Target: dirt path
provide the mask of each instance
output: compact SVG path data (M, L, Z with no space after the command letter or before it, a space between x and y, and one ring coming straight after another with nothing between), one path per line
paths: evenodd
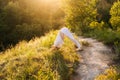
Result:
M80 40L88 41L87 42L91 45L87 47L84 47L84 50L78 53L79 54L81 55L81 59L79 65L79 66L75 73L76 73L73 77L73 79L71 80L94 80L95 77L101 73L107 68L109 68L109 63L111 63L111 61L112 61L110 57L112 54L111 55L111 50L102 43L90 38L84 38L80 37Z

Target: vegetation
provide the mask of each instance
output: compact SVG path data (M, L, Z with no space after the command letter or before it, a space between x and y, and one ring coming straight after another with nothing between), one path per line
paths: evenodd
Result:
M96 80L116 80L120 78L120 74L119 67L120 65L118 61L120 60L120 1L118 0L4 0L6 1L0 0L0 50L4 50L4 52L1 52L0 57L0 79L11 80L16 80L16 79L20 80L24 80L28 79L33 80L44 80L42 79L51 80L69 80L70 75L73 71L73 67L74 69L78 60L78 57L74 50L73 44L66 44L71 42L68 42L70 41L66 39L67 43L59 50L55 51L50 51L50 47L53 43L57 31L50 31L53 30L58 29L64 24L77 34L82 35L88 37L92 37L97 39L101 41L113 49L113 50L117 56L115 59L116 63L117 63L116 67L113 67L107 70L106 70L105 74L101 74L101 75L96 77ZM11 47L11 49L6 49L6 47L15 46L13 45L18 44L14 47ZM83 44L85 45L89 45L90 44L84 42ZM42 36L41 38L36 38L34 37L39 37ZM62 1L62 3L59 2ZM62 76L65 75L67 76Z
M111 68L106 70L104 73L105 74L102 74L98 76L97 76L95 80L119 80L120 78L120 73L116 72L119 70L120 70L120 67L118 67L118 69L111 67Z
M74 69L77 65L77 63L79 59L78 55L75 52L73 44L68 44L71 42L67 39L65 39L65 43L66 42L60 50L53 50L55 51L50 50L50 46L52 45L56 35L57 31L51 31L50 33L46 34L46 36L40 38L36 38L28 42L24 41L21 42L14 47L10 49L7 50L0 55L0 80L69 80L70 76L72 73Z
M114 0L88 0L82 0L75 1L67 0L66 3L67 5L65 9L67 9L65 15L66 13L66 22L69 27L77 33L77 34L82 35L89 37L92 37L104 42L106 44L111 47L117 56L117 60L116 63L119 63L120 57L120 25L120 8L120 4L119 0L118 1ZM109 79L109 78L102 77L102 79L97 79L100 80L116 80L120 77L119 72L120 71L116 72L117 73L112 75L116 77L116 78ZM108 72L107 74L111 76L113 76ZM102 5L104 6L101 6Z
M44 35L44 34L52 29L58 29L63 22L64 13L60 7L61 6L59 0L53 0L49 2L50 1L44 0L11 0L4 0L6 1L0 0L0 36L2 36L2 38L0 38L0 50L4 50L8 45L13 45L19 42L20 41L25 40L29 40L33 38L34 37L39 36L37 37Z
M65 21L66 19L66 24L74 31L79 34L81 34L81 32L85 32L89 30L89 29L88 25L93 21L96 19L97 11L96 13L96 8L94 7L96 7L95 3L96 5L96 0L88 0L90 1L86 0L76 0L78 1L74 0L66 0L65 12L66 16Z

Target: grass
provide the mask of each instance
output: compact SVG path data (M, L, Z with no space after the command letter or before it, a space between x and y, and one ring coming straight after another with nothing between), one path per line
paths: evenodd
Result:
M105 72L104 73L99 75L100 76L97 76L95 80L120 80L120 72L119 74L120 70L120 67L110 67L109 69L105 70Z
M14 47L3 52L1 52L0 57L0 80L69 80L70 76L74 70L74 69L77 65L79 58L78 53L77 55L74 48L74 44L71 44L71 41L66 38L65 40L65 44L63 46L60 50L56 50L52 51L50 49L51 45L52 45L58 31L52 31L50 32L44 36L40 38L35 38L28 42L24 41L20 42Z

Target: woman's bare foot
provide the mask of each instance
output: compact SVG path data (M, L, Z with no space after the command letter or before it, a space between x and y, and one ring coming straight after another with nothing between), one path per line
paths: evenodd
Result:
M76 51L83 51L83 48L77 48Z

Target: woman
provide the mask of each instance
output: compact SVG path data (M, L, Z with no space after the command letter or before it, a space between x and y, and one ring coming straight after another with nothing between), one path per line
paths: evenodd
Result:
M58 49L62 46L64 42L64 38L65 36L69 38L77 47L77 49L75 50L80 51L82 50L82 48L79 42L74 38L72 34L68 29L69 28L64 27L60 29L59 33L58 33L56 38L54 42L54 46L53 44L52 49Z

